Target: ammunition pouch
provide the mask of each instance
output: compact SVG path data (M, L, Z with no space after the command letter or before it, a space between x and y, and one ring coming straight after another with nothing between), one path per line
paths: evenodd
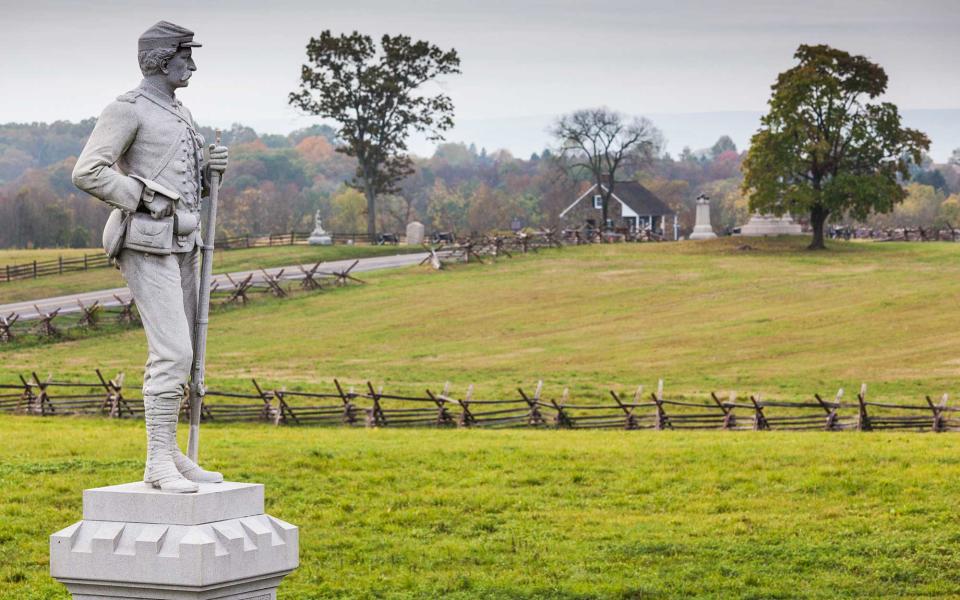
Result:
M175 216L154 219L149 213L131 213L127 221L126 234L122 245L123 249L129 249L157 255L167 255L172 253L175 224Z

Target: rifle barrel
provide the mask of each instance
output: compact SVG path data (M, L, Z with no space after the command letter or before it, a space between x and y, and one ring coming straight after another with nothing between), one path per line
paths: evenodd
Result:
M218 171L211 171L209 196L202 222L201 266L197 312L194 327L194 342L190 389L190 418L187 457L194 461L198 462L201 409L205 392L204 382L206 343L209 318L210 288L212 273L217 211L218 194L221 176ZM221 131L216 129L216 146L221 143Z

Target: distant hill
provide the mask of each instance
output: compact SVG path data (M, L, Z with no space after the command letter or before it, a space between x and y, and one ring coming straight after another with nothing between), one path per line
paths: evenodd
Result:
M677 157L685 146L694 150L708 148L722 135L729 135L741 150L749 147L749 139L759 126L761 111L725 111L694 113L645 113L664 133L667 140L667 151ZM462 118L447 136L448 140L474 144L489 150L504 148L519 157L529 156L532 152L539 152L551 142L546 131L555 117L551 115L534 115L522 117L471 120ZM945 162L953 150L960 147L960 109L937 110L903 110L904 124L928 133L932 142L930 154L937 163ZM431 154L431 144L421 139L410 146L418 154L427 155Z

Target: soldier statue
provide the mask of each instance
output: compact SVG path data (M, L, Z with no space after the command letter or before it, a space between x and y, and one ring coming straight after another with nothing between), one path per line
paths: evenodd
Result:
M211 170L222 174L228 162L228 148L212 145L204 158L204 142L189 111L175 98L176 89L187 86L196 66L191 52L202 45L194 41L194 32L163 20L146 30L138 39L138 60L143 79L138 87L122 95L104 109L72 172L75 185L114 208L104 231L104 248L116 261L139 308L149 346L142 391L148 440L144 482L165 492L196 493L201 482L223 482L222 474L202 469L179 450L176 438L177 421L193 357L194 320L197 311L201 197L207 196Z

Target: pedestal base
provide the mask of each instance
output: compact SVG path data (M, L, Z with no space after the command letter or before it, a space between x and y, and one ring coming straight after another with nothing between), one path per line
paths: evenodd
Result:
M324 245L324 246L333 244L332 238L328 235L311 235L308 239L308 244L311 245Z
M755 237L785 235L798 235L802 234L802 227L794 222L789 215L778 217L771 215L760 215L754 214L746 225L741 227L740 235L746 237Z
M713 239L717 237L717 236L709 225L696 225L688 240L696 240Z
M50 536L50 575L66 585L75 600L115 600L131 598L157 600L203 599L273 600L281 580L298 565L298 528L263 513L263 485L226 482L219 484L200 484L200 492L193 494L174 494L161 492L140 482L83 491L83 520Z

